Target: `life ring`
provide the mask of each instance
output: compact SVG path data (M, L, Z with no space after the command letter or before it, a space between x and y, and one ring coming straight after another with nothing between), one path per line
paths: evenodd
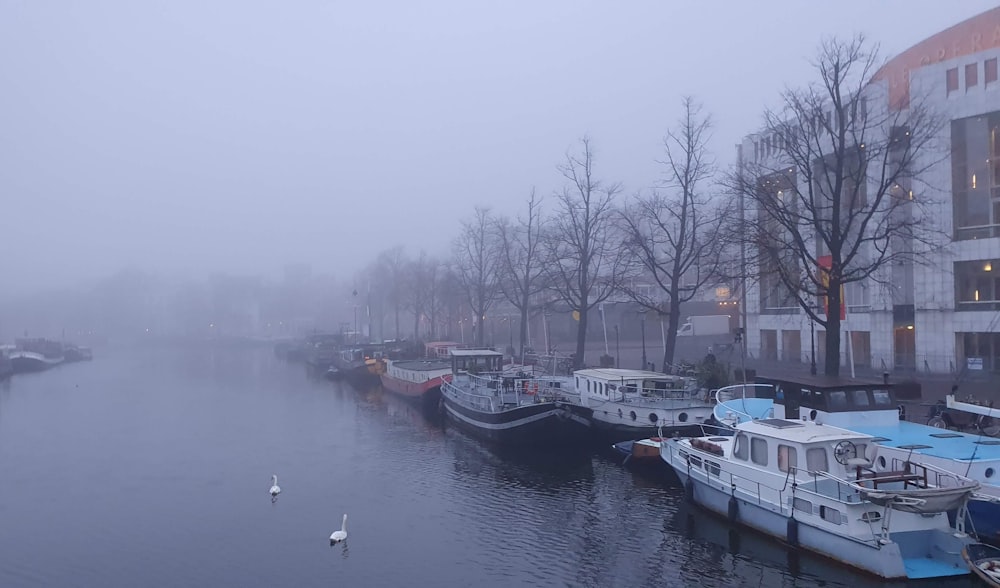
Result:
M523 383L524 393L528 395L533 395L537 394L538 390L538 382L526 381Z

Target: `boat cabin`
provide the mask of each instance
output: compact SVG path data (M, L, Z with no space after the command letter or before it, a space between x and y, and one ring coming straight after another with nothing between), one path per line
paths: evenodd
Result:
M504 355L500 352L489 349L461 349L453 348L448 350L451 359L452 373L457 374L463 373L477 374L496 373L502 371Z
M899 411L892 384L876 380L833 378L806 375L785 377L758 377L754 389L756 397L765 397L772 392L773 418L809 421L847 428L852 428L862 424L870 426L889 426L899 422Z
M678 399L690 396L692 388L692 379L684 377L643 370L612 368L595 368L575 371L573 375L575 388L586 406L586 399L591 398L602 401L621 402L633 397L653 399Z
M425 343L424 350L425 357L439 359L448 359L450 350L458 348L462 345L461 344L453 341L436 341Z

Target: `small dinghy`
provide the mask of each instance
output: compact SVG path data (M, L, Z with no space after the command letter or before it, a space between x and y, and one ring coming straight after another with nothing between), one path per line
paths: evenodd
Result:
M983 543L974 543L966 546L962 551L962 555L970 570L981 579L989 586L1000 587L1000 549Z

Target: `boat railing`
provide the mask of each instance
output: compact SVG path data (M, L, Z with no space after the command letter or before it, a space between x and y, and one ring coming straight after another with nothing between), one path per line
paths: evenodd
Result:
M758 398L755 393L758 388L773 390L773 386L769 384L737 384L717 389L714 394L716 405L725 408L727 418L732 417L736 423L769 417L768 414L753 414L747 404L746 400Z
M491 395L482 394L465 390L451 382L445 382L441 385L444 393L456 400L472 408L483 411L496 412L495 396Z

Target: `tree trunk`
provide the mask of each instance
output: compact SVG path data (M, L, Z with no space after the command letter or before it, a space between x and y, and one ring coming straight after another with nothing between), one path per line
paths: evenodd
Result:
M528 305L524 304L521 309L521 318L519 328L519 357L523 359L525 351L525 348L527 337Z
M580 369L585 365L584 361L587 327L587 312L584 310L578 310L580 318L578 324L576 347L575 357L573 363L573 369Z
M673 296L669 305L668 318L668 329L666 335L666 341L663 362L663 372L667 372L667 366L673 363L676 349L677 331L679 325L680 311L680 300L675 296Z
M832 279L829 283L828 294L826 330L825 338L826 346L824 360L825 364L824 373L829 376L839 376L840 364L841 321L840 316L841 299L840 294L840 283Z

